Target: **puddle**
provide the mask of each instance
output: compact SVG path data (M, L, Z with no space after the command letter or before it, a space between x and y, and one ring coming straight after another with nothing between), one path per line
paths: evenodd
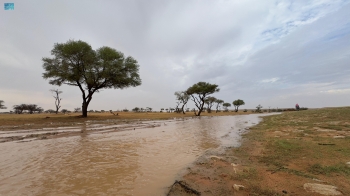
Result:
M160 121L134 122L127 125L105 125L101 124L95 125L90 122L89 126L80 125L81 134L42 140L26 140L21 142L17 141L0 143L0 195L126 195L165 195L168 190L183 169L208 150L231 146L239 146L240 134L246 131L246 128L260 121L258 113L253 115L207 117L184 119L175 119L171 121ZM51 131L60 132L59 128L45 131ZM15 134L29 134L22 131ZM78 130L77 126L69 129ZM88 131L95 128L97 131ZM1 132L0 138L5 133ZM70 130L64 127L65 131Z

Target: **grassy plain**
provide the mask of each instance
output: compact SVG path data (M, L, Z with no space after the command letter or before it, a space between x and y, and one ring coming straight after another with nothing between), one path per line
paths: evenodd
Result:
M184 182L204 195L322 195L303 188L305 183L313 183L336 186L338 191L344 195L350 195L350 107L330 108L290 112L285 112L280 115L266 116L261 123L251 128L249 132L243 136L242 146L238 148L228 148L224 153L216 155L220 157L196 163L183 178ZM244 189L238 191L233 188L234 184L243 185Z

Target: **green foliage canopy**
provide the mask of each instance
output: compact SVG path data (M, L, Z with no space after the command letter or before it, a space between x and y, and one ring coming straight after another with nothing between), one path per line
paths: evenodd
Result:
M239 107L239 106L244 105L245 105L245 102L243 100L239 99L238 99L234 101L233 100L233 104L235 108L235 112L237 112Z
M82 93L83 102L82 107L83 117L87 117L87 109L93 94L101 89L107 88L122 89L128 87L141 85L141 80L138 73L139 69L138 62L132 57L124 57L124 54L112 48L104 46L94 51L89 44L80 40L78 41L70 40L65 43L55 43L51 53L54 57L52 58L42 58L44 71L43 76L44 79L49 79L50 84L59 86L65 84L79 87Z

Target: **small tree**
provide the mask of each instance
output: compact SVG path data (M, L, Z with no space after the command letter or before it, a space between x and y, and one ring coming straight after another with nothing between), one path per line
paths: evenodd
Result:
M136 107L131 110L134 112L140 112L140 108Z
M39 113L39 114L43 112L45 110L41 107L37 107L35 111Z
M0 100L0 109L7 109L7 107L5 107L4 102L3 100Z
M44 112L46 113L51 113L49 114L54 113L56 112L56 111L52 109L49 109Z
M53 97L55 98L56 114L58 114L58 112L61 107L60 103L62 99L62 98L59 97L59 93L60 94L63 92L58 89L52 89L50 91L55 94L54 95Z
M217 99L214 97L210 96L205 99L205 103L207 104L207 108L206 108L208 113L211 113L211 109Z
M239 106L244 105L245 105L245 102L242 100L238 99L234 101L233 100L233 104L235 108L235 112L239 112L238 111Z
M178 103L181 104L182 104L181 109L180 111L184 112L182 113L185 114L184 106L185 106L190 98L190 95L187 94L186 91L178 91L173 94L176 96L176 100L178 100Z
M76 113L81 111L81 108L77 107L78 108L74 108L74 112Z
M218 85L204 82L198 82L187 89L186 93L191 96L193 101L194 101L195 105L198 109L198 113L195 112L196 117L197 116L201 116L200 115L203 110L203 109L205 102L206 97L209 95L219 91Z
M264 107L259 104L256 108L257 108L256 111L257 112L261 113L259 112L261 112L261 108L262 108Z
M228 107L231 107L231 104L229 103L223 103L224 111L227 112L228 112Z
M164 110L164 108L161 108L160 112L163 112Z
M27 110L27 105L25 104L22 104L18 105L14 105L13 108L16 114L23 114L23 111L26 110Z
M216 113L219 111L220 105L224 103L224 101L219 99L218 99L214 102L217 104L216 107Z
M69 111L67 109L63 109L60 111L64 114L65 114Z

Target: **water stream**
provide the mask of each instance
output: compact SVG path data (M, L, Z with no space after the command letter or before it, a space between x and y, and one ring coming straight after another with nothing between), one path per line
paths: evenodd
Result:
M43 140L32 140L28 142L21 142L17 141L0 143L0 195L119 195L123 196L136 195L165 195L170 185L177 179L180 172L193 162L207 150L231 146L239 146L240 134L248 127L258 123L261 115L250 115L192 118L190 119L180 119L169 121L150 121L122 126L103 125L83 125L70 129L83 131L79 134ZM11 133L17 136L21 134L29 134L26 130ZM61 129L46 129L45 131L57 131L68 130L67 128ZM11 132L0 132L0 136L8 136ZM121 128L126 129L121 132Z

